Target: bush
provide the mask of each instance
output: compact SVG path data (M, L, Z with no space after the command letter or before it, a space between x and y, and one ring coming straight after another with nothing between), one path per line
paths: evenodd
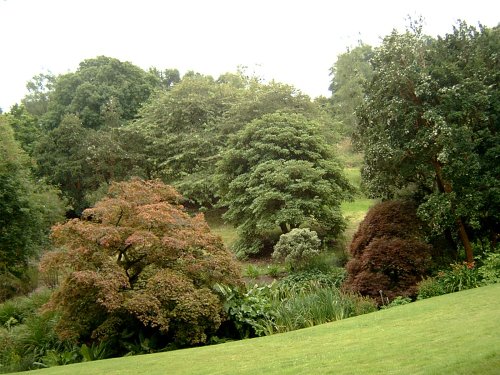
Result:
M301 290L290 290L287 296L278 303L275 302L274 318L273 325L268 325L274 330L266 332L268 334L286 332L339 320L366 313L375 311L377 308L375 303L367 298L354 294L350 294L342 293L338 288L331 288L319 287L315 289L307 291Z
M423 280L417 284L417 288L418 292L417 299L419 300L433 297L441 295L446 294L445 290L444 290L443 286L437 278L429 277Z
M435 277L426 279L418 284L418 299L423 299L445 294L478 287L482 284L480 273L480 269L476 268L473 264L468 264L467 262L451 264L449 269L439 272Z
M45 254L40 263L42 271L60 270L62 282L51 297L46 309L60 313L62 318L55 328L60 337L88 343L115 340L118 355L130 352L126 345L140 340L141 333L148 338L161 336L159 349L170 344L184 346L206 343L211 335L215 333L224 319L223 302L211 287L216 283L235 285L241 282L240 271L232 255L224 246L220 237L212 234L202 214L191 218L180 204L182 198L173 188L158 181L133 181L111 184L107 195L92 208L84 211L81 219L74 219L53 228L51 237L59 250Z
M274 251L272 255L274 259L284 260L286 264L290 266L292 270L297 269L303 269L309 261L320 253L321 242L317 235L317 233L307 228L295 228L288 233L281 235L279 241L274 247Z
M2 326L6 327L0 329L0 372L11 372L35 369L52 365L52 363L47 361L51 353L57 353L64 352L69 343L61 341L57 336L55 330L59 317L52 313L41 313L29 310L23 310L20 315L22 320L18 321L12 317Z
M288 275L277 282L277 288L281 290L289 290L310 291L319 288L339 288L345 279L346 273L345 269L341 268L331 268L328 272L324 272L317 270L304 271Z
M341 283L345 274L343 269L337 269L328 274L317 271L310 271L293 274L266 286L254 286L245 290L218 285L217 290L225 298L224 308L234 325L238 338L242 338L267 335L294 330L375 311L377 306L372 300L354 293L344 293L338 287Z
M6 323L13 318L20 324L24 323L27 318L36 314L38 309L50 299L51 291L47 289L43 289L33 293L29 296L16 297L1 304L0 305L0 326L5 326Z
M231 287L226 285L216 284L215 289L222 297L225 301L223 306L225 311L229 317L234 326L233 332L229 332L229 336L236 338L246 338L259 336L263 336L266 331L266 326L273 321L272 297L274 285L261 286L255 285L245 290L240 287Z
M381 307L383 309L391 308L392 307L399 306L411 303L412 301L411 299L407 297L397 296L397 297L393 299L390 303Z
M438 279L446 293L450 293L468 289L475 288L480 286L480 280L478 270L474 265L465 262L461 263L457 263L451 264L451 269L438 273Z
M376 205L370 209L353 238L350 249L353 258L349 261L346 267L348 274L345 285L347 289L375 299L380 303L380 290L389 301L398 296L409 297L417 296L417 284L429 270L431 257L431 246L424 242L423 225L417 217L414 204L404 201L387 201Z
M481 284L485 285L492 284L500 282L500 253L488 253L483 261L481 266L478 269L479 276L481 277Z

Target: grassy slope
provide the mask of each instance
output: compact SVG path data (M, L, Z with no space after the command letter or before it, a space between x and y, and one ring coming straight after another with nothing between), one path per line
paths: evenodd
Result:
M500 369L500 326L497 321L500 314L500 284L434 298L374 313L284 334L205 347L148 355L107 360L36 371L29 373L46 375L67 374L81 375L100 374L113 375L170 374L375 374L498 374Z

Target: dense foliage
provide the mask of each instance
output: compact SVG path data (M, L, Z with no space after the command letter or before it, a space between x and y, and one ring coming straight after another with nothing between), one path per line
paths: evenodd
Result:
M218 285L218 291L224 296L225 302L224 306L240 338L269 335L295 330L363 314L371 312L376 310L376 304L371 300L355 294L343 292L339 287L343 280L345 275L342 269L333 269L329 272L309 271L295 273L271 284L265 285L255 285L244 289Z
M190 217L179 204L181 197L173 188L156 181L135 181L112 184L106 197L97 203L95 207L85 210L81 219L75 219L54 227L52 237L59 250L45 254L41 262L41 269L47 273L57 269L64 275L60 286L52 296L48 308L59 312L62 317L56 328L61 338L71 338L76 340L119 341L121 335L126 333L135 340L139 334L160 336L162 344L174 343L178 345L204 343L210 335L215 333L223 320L222 302L212 290L214 283L233 285L239 283L238 268L218 237L212 235L202 215Z
M38 140L34 149L33 154L37 161L37 170L39 174L46 176L51 183L58 185L65 194L74 212L78 215L93 203L90 197L92 193L102 187L106 188L112 181L123 180L134 171L134 164L132 159L122 147L117 130L112 129L104 130L95 130L84 127L80 119L75 115L70 114L63 117L58 127L46 132Z
M103 56L82 61L76 71L59 76L51 81L51 89L48 99L47 111L43 116L43 123L45 128L52 129L58 126L64 115L69 114L76 114L81 120L84 127L96 129L108 125L110 118L114 117L119 122L134 118L142 103L148 99L151 93L160 83L157 76L147 72L128 62L121 62L120 60Z
M317 255L320 254L321 246L321 242L317 235L317 233L307 228L293 228L290 232L281 235L279 240L274 247L272 257L279 260L284 260L286 264L290 266L292 270L299 269L307 265L307 263Z
M171 90L158 92L144 105L137 120L127 126L125 136L135 140L135 144L131 144L127 151L136 155L142 170L142 175L148 178L155 177L173 185L194 204L206 206L212 206L219 200L219 192L214 178L216 163L228 145L228 137L244 127L249 122L264 115L278 110L296 113L302 113L312 116L317 115L315 106L308 97L297 92L290 86L276 83L262 84L257 78L245 76L242 71L237 74L227 73L215 80L211 77L198 74L184 76Z
M332 78L329 89L333 93L330 99L335 121L342 123L340 127L343 134L349 136L353 136L357 129L358 119L356 115L356 109L364 103L364 89L366 85L371 79L373 74L370 60L373 54L373 50L371 46L365 44L361 44L356 47L338 56L335 63L330 70Z
M381 46L375 50L372 62L374 70L373 77L366 91L366 101L360 113L359 135L365 152L365 163L363 177L371 194L380 197L394 197L403 189L412 193L419 204L419 216L429 224L435 235L451 231L459 237L469 263L474 261L470 238L471 234L488 237L495 243L500 225L498 214L500 199L498 117L500 101L498 86L499 80L499 62L500 28L477 28L461 23L449 34L442 38L434 39L425 36L418 25L402 34L395 31L385 38Z
M227 220L239 227L240 241L236 246L240 252L249 254L262 252L266 247L272 247L277 240L268 233L277 229L284 233L305 224L324 236L336 237L346 226L340 211L340 202L351 197L354 188L350 184L345 177L341 167L319 131L318 124L299 114L276 112L254 120L236 134L231 140L229 148L223 155L219 165L219 180L221 188L222 204L227 205L228 210L224 216Z
M351 290L377 299L379 303L385 304L385 298L393 299L398 296L415 296L417 284L429 270L431 255L431 246L426 244L423 239L422 223L417 217L414 205L410 202L398 201L387 201L378 204L370 209L353 238L350 249L352 258L347 265L348 277L345 284ZM382 293L384 300L379 298Z
M49 186L42 180L36 180L31 173L31 160L21 148L14 138L13 132L5 117L0 116L0 301L25 290L21 281L24 277L30 261L38 256L40 251L48 241L48 232L51 225L63 218L64 204L59 198L57 190Z

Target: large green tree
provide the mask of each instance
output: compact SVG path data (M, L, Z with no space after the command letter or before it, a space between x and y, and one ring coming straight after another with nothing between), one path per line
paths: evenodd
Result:
M15 105L11 107L10 111L4 115L5 120L7 121L14 131L14 136L24 151L31 155L38 139L39 139L42 133L42 129L40 127L36 116L32 115L24 105L15 104Z
M249 122L264 115L278 110L303 114L311 118L317 117L319 112L316 105L307 97L290 86L273 82L264 84L254 77L248 77L240 72L223 74L216 81L211 77L193 73L185 76L168 91L158 92L140 111L139 118L125 129L129 138L134 140L129 151L143 168L145 177L160 177L165 181L174 185L190 200L200 205L213 205L218 199L217 188L214 181L215 165L222 151L227 147L229 137L245 126Z
M31 173L31 160L14 139L13 132L5 116L1 114L0 119L0 278L1 288L0 299L8 296L10 287L7 281L10 277L23 278L30 259L36 257L44 246L48 243L48 232L51 225L57 221L63 219L64 205L60 199L56 190L45 184L43 180L36 180Z
M425 36L418 24L404 33L392 32L376 50L373 60L374 76L366 91L366 103L360 114L359 135L363 143L365 154L364 178L371 194L381 197L392 197L403 189L412 191L420 204L419 214L438 235L447 230L457 233L465 250L467 261L472 262L473 258L470 236L474 229L479 234L489 234L493 240L498 236L499 189L498 166L499 95L497 87L499 82L499 28L474 28L461 23L447 36L435 39Z
M144 107L140 112L138 119L126 129L128 134L139 141L130 149L137 155L142 155L143 161L142 165L146 168L145 174L149 177L158 177L179 187L181 192L190 199L200 204L210 204L213 199L214 189L211 179L214 161L213 160L220 151L215 129L217 122L234 102L235 91L230 85L216 83L212 77L200 75L193 75L184 78L168 91L158 92ZM138 143L141 149L136 149Z
M112 110L120 120L125 121L133 119L136 115L141 105L147 100L154 89L161 85L159 76L149 73L130 63L104 56L100 56L96 58L84 60L76 71L56 77L51 84L51 89L48 95L48 102L47 111L43 117L43 122L46 128L52 129L58 126L64 115L69 114L77 114L82 121L84 127L97 129L105 125L107 117ZM27 99L27 103L32 101Z
M340 211L340 202L350 197L353 189L344 176L341 167L320 133L320 126L302 115L283 112L276 112L252 121L233 137L218 166L222 203L228 207L224 218L240 228L240 241L237 246L239 252L246 254L261 252L264 248L272 246L277 239L270 237L269 233L276 229L285 233L304 224L334 237L344 229L345 223Z
M123 149L120 139L120 134L117 129L107 129L97 130L85 128L78 117L74 115L65 115L60 124L57 128L46 132L38 141L34 153L37 163L37 170L39 174L46 177L50 183L59 186L69 201L74 212L78 214L92 203L88 196L103 186L108 186L112 181L124 179L134 172L134 162Z
M356 115L356 110L364 103L364 88L366 83L370 81L373 73L370 61L373 54L373 50L371 46L363 43L350 50L338 56L336 61L330 71L332 79L329 89L332 93L331 99L331 103L335 120L341 123L341 129L345 135L350 136L354 134L357 127L358 119Z

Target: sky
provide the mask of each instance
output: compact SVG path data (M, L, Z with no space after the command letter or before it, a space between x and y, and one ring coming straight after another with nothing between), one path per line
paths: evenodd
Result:
M154 66L159 69L178 68L181 74L191 70L216 77L225 72L235 72L238 66L248 66L248 73L254 73L267 80L273 79L291 84L312 97L322 95L329 96L330 70L338 55L357 44L359 40L375 46L394 29L404 30L409 16L415 19L421 16L425 19L424 31L432 36L443 35L452 31L452 27L459 18L473 25L496 26L500 20L500 3L493 0L454 1L442 0L347 0L341 1L325 0L112 0L0 0L0 107L6 112L27 93L26 84L34 75L48 71L57 74L76 71L81 60L103 55L130 62L144 69Z

